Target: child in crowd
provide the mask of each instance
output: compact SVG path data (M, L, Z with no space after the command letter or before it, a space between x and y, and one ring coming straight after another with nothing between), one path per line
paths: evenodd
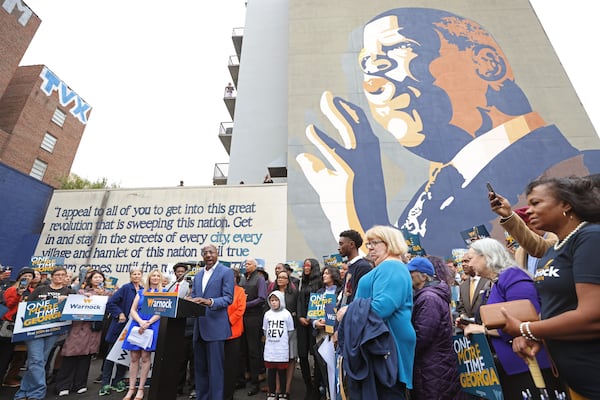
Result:
M267 377L269 389L267 400L288 399L288 393L276 393L276 379L279 378L279 388L286 388L286 372L289 360L289 332L294 330L293 317L286 308L284 294L279 291L274 291L269 295L268 300L270 308L265 314L263 320L263 330L265 335L264 356L265 366L267 369Z

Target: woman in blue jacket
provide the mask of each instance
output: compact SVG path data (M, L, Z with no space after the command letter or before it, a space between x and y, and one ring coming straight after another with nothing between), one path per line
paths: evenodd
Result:
M105 339L110 346L114 345L126 324L133 302L138 291L144 287L141 285L142 277L142 273L141 268L132 267L129 272L130 274L130 282L120 287L110 298L107 303L106 309L110 316L110 324ZM111 384L111 378L114 365L113 361L105 359L102 368L102 386L99 392L100 396L110 395L111 389L119 393L126 390L127 386L123 380L127 367L121 364L117 364L115 376Z
M376 393L371 393L368 398L383 398L406 399L406 389L412 389L413 364L415 352L416 336L411 321L411 317L413 302L412 280L407 268L401 258L407 253L407 246L399 230L388 226L374 226L366 232L366 246L369 251L369 259L375 263L375 268L361 278L357 288L355 299L371 299L370 310L381 318L391 333L396 346L398 365L398 375L395 383L390 387L379 382L376 383ZM348 379L348 385L351 398L361 398L361 382ZM338 320L352 315L343 316L343 311L338 314ZM362 391L362 399L367 399Z

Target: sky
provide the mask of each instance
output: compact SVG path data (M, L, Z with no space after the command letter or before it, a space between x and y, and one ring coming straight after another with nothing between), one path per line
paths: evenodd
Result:
M24 0L42 22L20 65L44 64L93 108L72 167L71 172L94 182L102 178L123 188L172 187L183 181L185 186L211 186L215 163L228 163L229 158L218 137L220 123L232 121L223 100L224 88L231 80L227 66L229 57L235 53L231 38L233 29L245 26L245 0L182 0L174 2L151 0ZM600 133L600 79L593 54L597 43L590 41L587 45L582 39L589 38L600 10L600 2L592 0L530 0L583 105L596 129Z

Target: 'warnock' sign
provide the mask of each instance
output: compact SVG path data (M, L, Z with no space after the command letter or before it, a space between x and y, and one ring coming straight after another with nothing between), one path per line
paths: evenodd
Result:
M92 295L93 296L77 295L68 295L62 314L62 320L86 320L91 321L98 320L102 320L104 315L108 296Z
M144 300L142 306L141 312L148 315L157 314L166 317L176 317L178 298L176 292L166 292L160 293L144 292Z

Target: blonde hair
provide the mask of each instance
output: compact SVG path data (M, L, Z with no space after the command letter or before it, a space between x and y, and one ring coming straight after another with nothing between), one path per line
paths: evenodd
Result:
M159 291L162 291L163 287L163 275L159 268L153 268L148 274L146 280L146 290L150 289L151 285L150 284L150 280L151 276L155 273L158 273L160 277L158 288Z
M408 252L408 247L402 234L398 229L388 226L376 225L365 232L366 242L373 240L381 240L386 244L388 252L391 256L400 258Z

